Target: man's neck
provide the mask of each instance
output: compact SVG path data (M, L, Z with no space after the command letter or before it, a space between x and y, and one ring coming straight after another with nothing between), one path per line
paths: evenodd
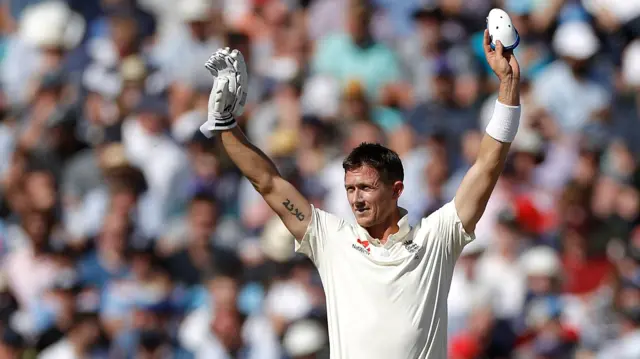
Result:
M397 207L388 218L380 224L367 228L368 233L374 238L379 239L382 244L386 244L388 237L392 234L397 233L399 230L398 222L400 221L401 217L400 213L400 209Z

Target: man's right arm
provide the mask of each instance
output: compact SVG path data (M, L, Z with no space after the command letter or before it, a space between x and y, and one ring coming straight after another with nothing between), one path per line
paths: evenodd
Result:
M258 148L251 143L237 126L227 131L221 131L220 135L224 147L231 159L262 196L269 206L273 209L299 243L304 236L312 217L311 206L307 199L290 183L281 177L274 163Z

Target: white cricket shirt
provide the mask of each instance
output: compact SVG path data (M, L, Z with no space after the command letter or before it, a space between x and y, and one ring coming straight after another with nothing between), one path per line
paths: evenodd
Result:
M451 282L454 265L462 250L475 237L464 231L452 200L419 223L415 228L409 226L406 211L402 210L403 217L398 223L400 229L383 246L378 240L371 237L365 229L357 225L352 225L337 217L312 206L312 219L301 243L296 242L296 251L307 255L317 267L323 283L327 305L331 359L447 359L447 298Z

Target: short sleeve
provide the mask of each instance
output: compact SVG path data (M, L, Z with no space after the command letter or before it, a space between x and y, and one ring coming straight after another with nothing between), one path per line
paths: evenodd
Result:
M436 229L437 238L444 244L447 254L457 259L465 246L475 239L475 235L467 233L464 229L461 221L458 215L455 205L454 200L452 200L423 220L423 226L431 226Z
M295 241L295 252L304 254L309 257L314 264L319 267L322 261L328 239L333 234L337 233L344 224L343 220L331 214L316 208L312 204L312 217L304 236L300 242Z

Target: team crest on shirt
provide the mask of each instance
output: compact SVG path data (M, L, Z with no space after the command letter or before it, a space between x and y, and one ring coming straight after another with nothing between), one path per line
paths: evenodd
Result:
M418 250L419 252L420 246L416 244L412 239L405 241L404 240L403 245L408 252L412 254L416 254L414 255L414 259L419 259L419 255L417 254Z
M357 239L357 243L360 245L354 244L356 243L352 244L352 247L362 253L368 255L370 255L370 245L369 241L365 240L364 241L359 239Z
M403 245L408 252L412 253L416 253L420 248L413 240L408 240L403 242Z

